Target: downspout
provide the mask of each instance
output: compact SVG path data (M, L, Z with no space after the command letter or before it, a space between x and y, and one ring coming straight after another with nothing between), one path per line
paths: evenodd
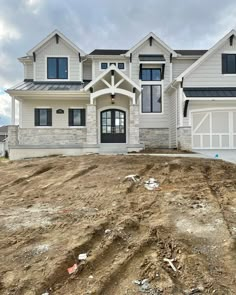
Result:
M177 120L178 122L177 118L178 108L177 102L178 102L177 96L178 98L178 89L172 85L170 85L172 89L175 89L176 93L176 129L175 127L176 131L176 149L177 147L177 142L178 144L177 137L177 122L178 124Z

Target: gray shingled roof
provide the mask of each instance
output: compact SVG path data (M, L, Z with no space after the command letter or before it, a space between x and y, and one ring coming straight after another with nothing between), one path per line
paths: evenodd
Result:
M128 52L128 50L118 49L97 49L93 50L90 54L91 55L117 55L126 54L124 53Z
M183 55L201 55L205 54L208 50L175 50L176 53Z
M21 91L78 91L82 89L86 84L87 83L75 82L35 82L27 80L13 87L8 90Z
M216 88L184 88L184 92L187 98L188 97L236 97L236 88L228 87L220 87Z
M89 54L92 55L119 55L124 54L129 51L128 50L120 49L95 49ZM206 53L208 51L206 50L175 50L175 52L179 54L188 56L189 55L202 55Z

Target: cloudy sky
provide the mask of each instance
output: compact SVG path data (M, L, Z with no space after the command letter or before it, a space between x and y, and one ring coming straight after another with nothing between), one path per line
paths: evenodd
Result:
M57 28L86 52L88 53L95 48L115 48L126 49L132 46L152 30L173 49L208 49L229 31L236 26L236 0L126 0L65 0L0 0L0 119L0 124L9 123L10 109L10 99L3 90L23 80L23 66L17 61L17 57L24 56L27 51L33 47L53 30Z

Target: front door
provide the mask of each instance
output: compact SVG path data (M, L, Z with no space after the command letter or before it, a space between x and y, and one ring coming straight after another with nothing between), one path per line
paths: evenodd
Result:
M104 143L125 143L126 141L126 123L125 112L120 110L114 109L111 109L101 112L101 142Z

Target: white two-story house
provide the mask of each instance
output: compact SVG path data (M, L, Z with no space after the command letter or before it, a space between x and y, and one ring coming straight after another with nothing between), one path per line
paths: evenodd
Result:
M57 154L74 155L91 152L120 152L137 151L145 147L166 148L178 148L187 150L200 149L236 149L236 32L232 30L209 50L174 50L152 33L127 50L96 49L89 54L73 43L60 32L56 30L29 51L26 56L19 58L24 67L24 81L7 90L12 99L12 124L9 128L9 153L11 159ZM15 126L15 100L19 101L19 126Z

